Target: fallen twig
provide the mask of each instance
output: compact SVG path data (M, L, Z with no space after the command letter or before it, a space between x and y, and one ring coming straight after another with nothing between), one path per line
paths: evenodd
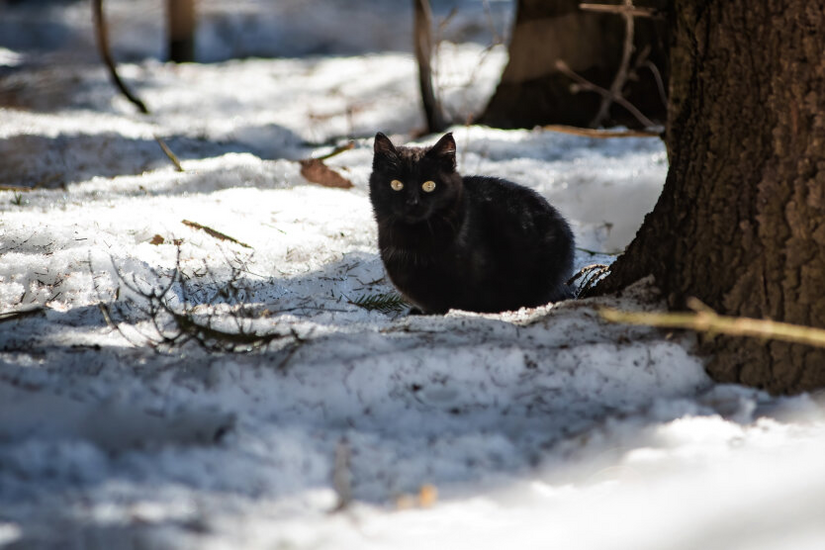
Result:
M344 145L338 146L334 148L331 152L316 158L316 159L321 161L326 160L346 151L351 150L355 147L355 141L350 141Z
M246 248L252 249L253 247L234 238L204 225L185 219L181 223L190 227L204 231L209 235L220 240L232 242Z
M591 128L582 128L564 125L547 125L540 127L544 130L594 138L624 138L637 137L648 138L652 137L661 138L664 130L654 126L652 129L640 130L627 129L625 130L607 130Z
M610 13L626 15L637 17L664 18L665 14L660 10L654 8L644 7L637 7L632 5L628 6L623 4L617 5L582 3L578 7L584 11L588 11L604 13Z
M332 512L336 512L345 510L353 500L352 489L352 474L350 461L352 452L348 440L344 437L339 440L335 452L333 475L333 486L338 497L338 501Z
M179 172L184 172L184 169L181 164L177 156L173 153L164 140L157 136L153 136L163 151L173 164Z
M649 326L692 330L712 335L719 334L734 336L756 337L793 343L805 344L817 347L825 347L825 330L817 328L780 322L741 317L733 317L720 315L695 298L689 298L688 305L694 312L674 312L670 313L652 312L630 312L607 308L601 309L599 313L601 317L610 322Z
M23 318L43 314L45 314L46 307L36 306L28 309L9 311L0 313L0 322L4 322Z

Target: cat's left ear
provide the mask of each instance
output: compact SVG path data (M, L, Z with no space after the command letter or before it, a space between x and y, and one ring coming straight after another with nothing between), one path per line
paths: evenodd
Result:
M387 157L396 157L398 153L396 149L388 137L379 131L375 136L374 145L374 152L377 157L379 155Z
M443 166L447 167L451 170L455 170L456 166L456 145L452 133L446 133L427 153L428 157L438 160Z

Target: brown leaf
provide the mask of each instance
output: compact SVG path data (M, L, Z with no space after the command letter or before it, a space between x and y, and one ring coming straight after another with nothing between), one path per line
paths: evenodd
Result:
M305 159L299 161L301 165L301 175L308 181L327 187L346 189L353 188L352 182L342 176L337 172L325 165L321 159Z
M164 243L165 241L164 237L158 234L157 234L151 239L150 244L155 245L159 245Z

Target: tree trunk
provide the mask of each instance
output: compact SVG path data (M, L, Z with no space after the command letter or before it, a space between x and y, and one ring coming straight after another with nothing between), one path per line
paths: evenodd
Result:
M721 313L825 327L825 138L825 0L767 0L759 3L745 0L675 0L672 13L671 86L667 136L671 165L662 195L626 252L612 266L610 276L598 287L600 292L614 291L651 273L672 307L679 308L693 295ZM711 355L707 370L717 381L745 383L777 393L792 393L825 386L825 351L804 346L742 338L703 338L703 349Z
M195 9L195 0L168 0L168 34L169 56L170 60L177 63L188 62L193 62L195 58L194 51Z
M502 75L501 80L480 121L497 127L531 127L541 124L563 124L587 126L595 119L603 97L591 91L572 90L573 80L558 70L557 62L562 61L574 71L596 85L609 89L620 65L625 38L625 21L621 15L586 12L579 9L580 0L518 0L515 23L509 48L509 62ZM635 18L633 66L637 79L628 81L623 92L624 97L649 118L660 122L664 120L666 108L654 70L667 82L665 22L646 18ZM614 104L608 112L607 124L624 124L639 128L639 122L624 109ZM648 0L644 5L664 9L668 0ZM647 58L655 67L644 62L635 68L636 62L642 60L639 55L649 47Z
M431 62L433 45L432 32L432 18L429 0L413 0L414 8L414 49L419 71L419 81L422 103L429 133L435 133L443 131L446 126L441 106L433 89Z

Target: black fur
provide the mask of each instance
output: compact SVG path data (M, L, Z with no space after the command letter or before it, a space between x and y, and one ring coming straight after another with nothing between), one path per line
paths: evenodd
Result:
M380 254L391 281L406 298L426 313L443 313L452 308L482 312L496 312L540 305L573 296L565 283L572 273L574 239L567 222L546 200L532 190L502 179L477 176L462 177L456 170L455 143L451 134L446 134L431 148L395 147L383 133L377 133L374 144L373 172L370 177L370 197L377 222ZM436 183L433 192L425 192L421 186L428 181ZM403 190L394 190L390 184L394 179L403 182Z

